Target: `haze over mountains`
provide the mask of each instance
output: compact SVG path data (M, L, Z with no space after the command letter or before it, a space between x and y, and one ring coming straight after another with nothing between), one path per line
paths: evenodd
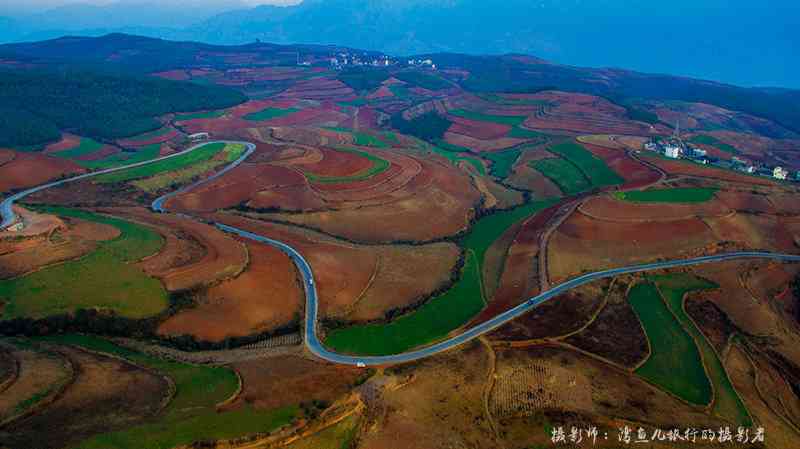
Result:
M152 3L130 0L104 6L71 5L36 14L14 13L14 17L0 20L0 42L47 39L67 34L100 35L118 31L156 37L221 44L240 44L259 40L278 43L328 43L383 51L395 55L443 52L481 54L526 53L560 63L587 66L607 66L712 79L742 85L800 87L800 79L796 75L800 65L797 59L785 57L794 53L794 31L800 23L800 5L795 1L705 0L701 2L682 0L665 3L630 0L538 0L506 0L499 4L484 0L307 0L289 7L265 5L252 8L240 0L209 1L197 0L190 6L177 1Z

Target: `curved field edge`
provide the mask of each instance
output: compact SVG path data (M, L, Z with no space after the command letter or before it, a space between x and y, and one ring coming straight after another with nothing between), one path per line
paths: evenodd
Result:
M477 315L486 305L484 297L481 277L483 260L488 247L501 236L512 225L552 205L556 201L540 201L509 210L497 212L482 218L475 223L469 233L461 239L461 245L466 252L463 266L457 281L449 290L433 298L414 311L388 323L351 326L332 330L327 335L325 345L337 352L364 355L383 355L398 354L419 346L435 342L466 323Z
M718 189L712 188L665 188L663 189L651 189L638 191L618 192L613 193L614 198L618 200L639 203L701 203L709 201L713 198Z
M386 171L390 166L390 162L367 152L348 148L338 147L335 151L350 153L367 159L373 165L363 170L350 176L321 176L308 172L304 172L304 175L310 182L323 184L352 182L365 180L378 175Z
M656 284L668 306L694 339L700 351L710 379L713 385L715 396L712 411L717 415L742 426L752 426L752 420L745 405L735 389L718 355L705 336L686 312L684 306L684 302L687 294L696 291L718 288L718 285L694 276L683 274L674 274L659 276L648 276Z
M225 367L198 366L163 360L119 346L105 339L81 335L61 335L36 339L52 343L76 346L122 358L170 377L175 385L175 394L162 412L148 422L118 431L96 435L76 445L74 449L105 449L111 447L122 449L167 449L204 440L230 439L249 434L269 432L288 424L298 416L298 408L293 406L261 411L249 407L227 412L218 412L216 406L237 391L239 381L234 371Z
M156 279L150 277L131 263L157 253L162 248L164 241L161 235L146 227L116 218L64 207L36 207L36 211L109 225L118 229L121 235L107 242L99 242L97 249L84 257L48 267L15 279L0 281L0 299L5 301L1 319L23 317L38 318L75 311L82 308L100 308L113 310L121 316L133 318L142 318L158 314L168 306L168 296L161 283Z
M130 182L135 186L140 189L147 192L154 192L169 188L174 188L190 181L205 173L232 162L238 159L246 150L246 146L242 144L227 144L222 150L211 158L202 162L195 163L180 169L161 173L150 177ZM222 157L217 157L217 155L222 155Z

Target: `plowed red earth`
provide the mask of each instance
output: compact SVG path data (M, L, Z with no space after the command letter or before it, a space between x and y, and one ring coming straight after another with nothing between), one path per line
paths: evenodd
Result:
M85 170L73 162L65 159L49 156L38 153L27 153L17 152L14 159L0 166L0 192L5 192L10 190L30 187L42 184L52 179L65 175L81 173Z
M298 167L305 172L318 176L327 177L344 177L353 175L368 169L373 165L369 159L354 153L334 150L325 148L320 148L323 158L319 163L298 165Z
M549 106L544 107L536 114L529 117L525 122L525 126L536 129L559 130L592 134L612 134L649 135L656 130L647 124L629 120L625 109L599 97L583 94L550 91L537 94L533 98L549 102Z
M184 70L171 70L169 71L159 72L152 74L155 76L166 79L178 81L184 81L190 79L189 74Z
M506 137L497 139L485 140L477 139L466 135L450 132L445 133L445 139L448 143L459 146L464 147L476 152L493 151L509 148L513 146L521 144L525 142L523 139L511 138Z
M1 166L11 161L15 158L15 153L13 150L1 149L0 147L0 166Z
M747 192L729 191L718 191L715 196L728 207L735 210L744 212L774 214L779 211L792 213L792 210L786 210L780 207L776 208L773 202L772 196L762 195L758 195Z
M43 152L46 154L62 151L76 147L80 144L81 138L78 136L70 134L63 134L61 139L59 141L50 144L46 146Z
M596 156L603 160L609 167L623 178L625 182L621 187L624 189L637 189L651 185L661 179L661 174L655 170L633 159L623 150L618 150L590 144L581 144Z
M302 290L298 283L296 269L290 259L279 250L263 244L248 242L249 262L246 270L234 279L225 281L208 289L199 299L197 306L174 315L159 327L158 332L163 335L192 335L202 340L211 341L220 341L228 337L244 336L272 330L285 326L302 314L301 308L303 295Z
M609 196L601 196L590 199L580 207L582 213L596 219L608 221L641 221L685 219L695 217L720 217L732 212L723 201L713 200L705 203L687 204L661 203L640 203L617 200Z
M91 161L100 160L106 158L110 156L118 153L121 151L119 148L108 145L105 145L100 149L96 151L89 154L83 155L75 159L85 161Z
M327 100L344 101L354 96L354 91L346 85L338 80L325 78L318 78L310 80L298 82L280 94L278 98L298 98L318 100Z
M461 134L477 139L486 140L499 139L505 136L511 130L510 126L497 123L493 123L482 121L472 120L460 117L452 116L448 116L448 119L453 122L448 131L452 133Z
M170 129L169 131L164 134L145 139L138 139L135 137L127 139L122 139L116 142L120 145L124 147L138 147L162 143L175 139L179 135L178 131L174 129Z

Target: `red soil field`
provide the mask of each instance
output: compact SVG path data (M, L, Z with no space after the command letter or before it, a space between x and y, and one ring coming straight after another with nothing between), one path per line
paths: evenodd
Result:
M384 85L368 95L366 98L369 99L380 99L384 98L393 97L394 95L388 87Z
M592 198L580 206L580 212L595 219L614 222L635 221L648 221L655 220L664 221L697 217L701 218L708 217L720 217L732 213L724 202L713 200L705 203L687 204L661 203L640 203L617 200L609 196L605 195Z
M767 199L770 202L774 205L775 209L778 213L782 213L796 215L800 215L800 202L797 201L797 196L793 194L770 194Z
M100 160L108 157L118 153L122 150L116 147L108 145L105 145L100 149L96 151L89 154L83 155L75 159L85 161L91 161Z
M190 75L184 70L171 70L167 71L153 73L153 75L161 78L178 81L184 81L190 79Z
M0 148L0 166L1 166L11 161L15 158L16 153L12 150L4 149Z
M54 143L47 145L43 151L43 153L48 154L56 152L62 151L76 147L80 145L81 137L75 135L69 134L63 134L60 140Z
M680 220L637 222L613 222L593 219L578 211L572 214L550 238L548 259L551 283L555 284L583 271L610 268L650 261L661 258L678 258L704 251L705 248L718 242L717 238L704 221L696 218Z
M5 192L12 189L17 189L35 186L64 175L83 173L85 170L73 162L65 159L45 155L38 153L26 153L18 152L14 159L0 166L0 192Z
M295 266L287 256L277 249L256 242L246 242L249 255L249 263L245 271L235 279L227 280L210 288L201 295L197 306L172 316L159 327L158 332L163 335L178 335L189 334L206 341L221 341L227 337L244 336L271 330L285 326L302 314L303 292L298 282Z
M338 151L326 148L319 148L323 156L322 160L316 163L310 164L296 165L299 169L310 174L327 177L351 176L368 169L374 165L368 159L357 154L343 151Z
M700 177L714 179L725 181L766 186L775 186L775 182L765 178L750 176L712 167L704 166L688 162L677 160L668 160L644 153L642 153L642 158L647 161L655 165L669 174L674 176L678 175Z
M122 139L117 141L118 144L124 147L138 147L166 142L175 138L179 136L178 131L174 129L170 129L169 131L161 135L155 136L151 138L139 140L135 137L127 139Z
M781 208L774 206L772 195L758 195L747 192L729 191L718 191L715 196L729 208L739 211L757 213L763 213L772 214L777 212Z
M549 102L549 106L544 107L526 120L525 126L532 129L560 130L591 134L614 134L649 135L656 130L648 124L629 120L625 109L599 97L583 94L550 91L537 94L531 98Z
M510 147L524 143L525 139L509 138L506 137L492 140L482 140L474 138L461 134L447 132L445 135L445 140L451 144L467 148L475 152L490 152L510 148Z
M455 116L446 117L453 123L447 132L465 135L477 139L486 140L499 139L505 137L507 133L511 130L510 126L502 124L483 121L473 120Z
M272 208L290 211L304 211L317 210L326 206L325 201L307 185L294 185L277 187L255 193L247 204L247 206L258 209L267 209Z
M354 95L354 91L346 85L338 80L326 78L317 78L315 79L300 81L290 87L279 95L278 98L298 98L318 100L328 100L343 101Z
M151 213L143 209L134 208L100 210L102 212L127 217L148 224L154 225L157 231L165 235L167 243L159 253L142 261L138 264L147 274L161 279L168 291L178 291L212 283L238 274L247 264L248 256L244 245L212 226L173 215ZM204 251L198 255L196 249L190 249L191 255L187 261L186 245L176 240L190 240L200 246ZM174 234L173 238L168 237L170 233Z

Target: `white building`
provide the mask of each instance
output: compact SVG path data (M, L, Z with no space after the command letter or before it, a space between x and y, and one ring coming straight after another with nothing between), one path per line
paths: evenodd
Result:
M12 232L20 232L24 230L24 223L21 221L19 221L6 228L7 231Z
M703 157L707 156L707 151L703 149L699 148L692 148L692 152L695 157Z
M677 159L681 157L682 151L680 147L676 145L668 144L664 149L666 157L670 158Z
M776 167L773 172L773 177L776 179L782 180L786 180L788 177L788 171L781 167Z
M198 133L195 133L188 136L189 139L193 141L198 141L207 140L210 138L210 134L207 132L202 132Z

